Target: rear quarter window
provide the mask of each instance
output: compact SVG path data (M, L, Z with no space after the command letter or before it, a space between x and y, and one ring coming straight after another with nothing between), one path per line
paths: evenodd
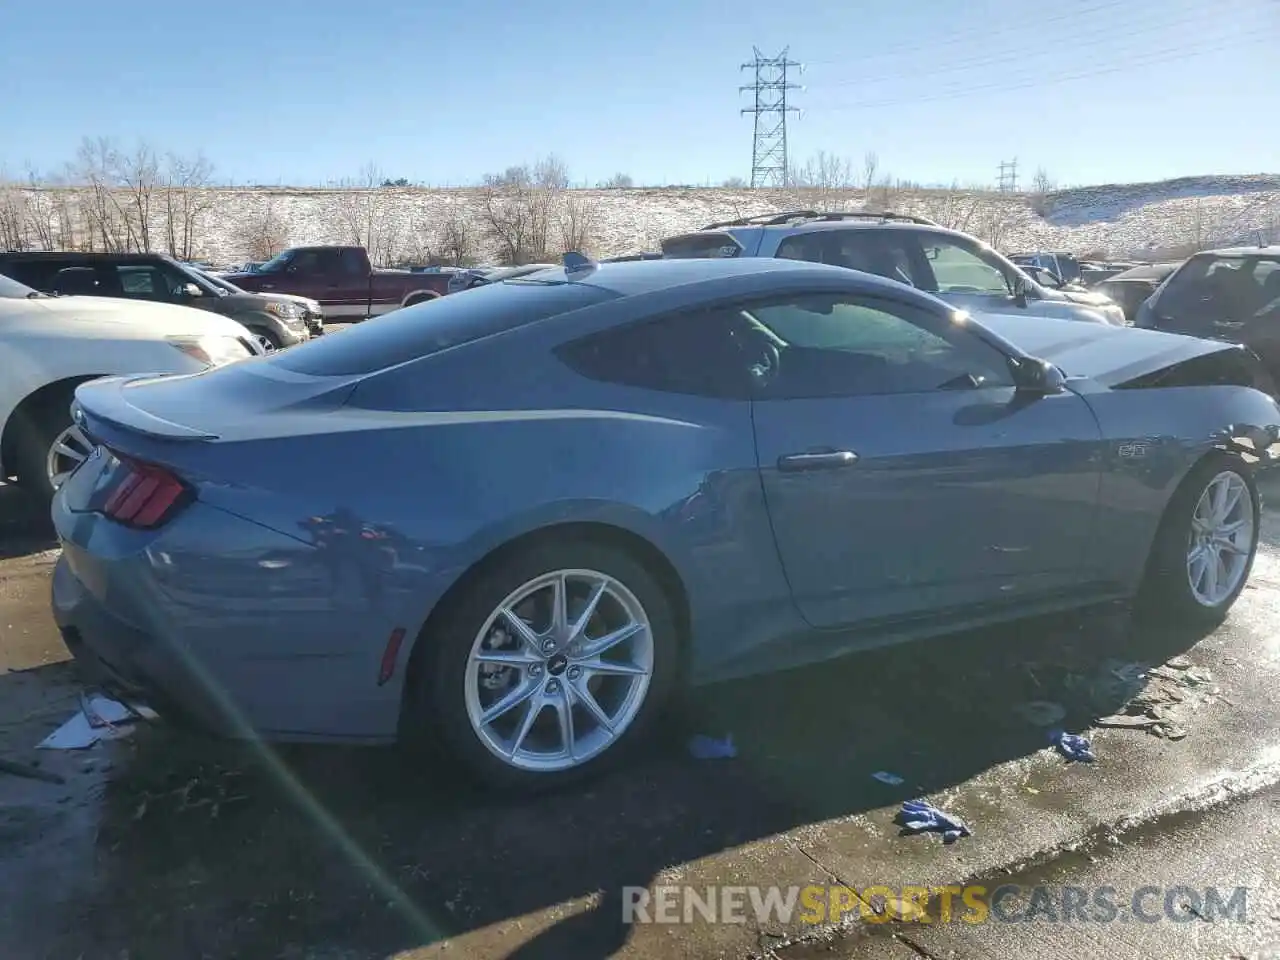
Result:
M553 284L515 280L485 285L414 305L275 353L266 361L283 369L314 376L342 376L363 375L617 297L607 290L576 283Z
M661 242L663 259L724 258L733 258L742 254L742 246L728 233L699 233L669 238Z

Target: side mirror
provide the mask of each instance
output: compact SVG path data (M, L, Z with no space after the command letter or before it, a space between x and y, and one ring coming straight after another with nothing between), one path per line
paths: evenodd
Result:
M1030 357L1016 362L1013 367L1013 375L1017 392L1029 396L1043 396L1065 392L1065 378L1060 369L1047 361L1038 358Z
M1012 281L1011 290L1015 305L1020 308L1026 308L1028 304L1027 293L1027 285L1025 277L1020 273L1015 273Z
M189 282L182 285L179 289L180 296L188 298L196 298L202 296L202 291L198 285L194 283Z

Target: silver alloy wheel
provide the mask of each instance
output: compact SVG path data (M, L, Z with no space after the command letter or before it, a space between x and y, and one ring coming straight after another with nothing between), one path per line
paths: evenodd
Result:
M77 424L73 424L58 434L51 445L46 458L46 474L53 489L57 490L77 466L89 457L94 446Z
M1222 471L1205 486L1196 504L1188 537L1187 572L1192 594L1198 603L1207 607L1217 607L1237 590L1246 573L1253 542L1255 520L1253 502L1246 480L1234 471Z
M489 750L508 765L524 770L550 772L571 769L599 755L618 740L640 711L648 691L653 670L654 648L650 623L642 604L624 584L609 575L587 569L563 569L539 576L510 593L489 616L474 639L465 674L465 702L472 729Z

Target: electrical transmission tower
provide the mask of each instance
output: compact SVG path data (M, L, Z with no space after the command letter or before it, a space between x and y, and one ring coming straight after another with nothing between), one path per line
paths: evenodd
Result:
M1018 188L1017 157L1010 161L1001 161L999 168L998 190L1002 192L1016 192Z
M794 67L803 71L803 65L787 59L788 47L776 57L764 57L758 48L753 48L754 61L740 65L740 70L753 69L755 74L754 84L741 86L739 91L749 90L754 93L754 106L740 110L740 114L754 114L754 124L751 179L751 187L786 186L788 179L787 114L800 112L798 108L787 105L787 91L801 89L800 85L788 81L788 69Z

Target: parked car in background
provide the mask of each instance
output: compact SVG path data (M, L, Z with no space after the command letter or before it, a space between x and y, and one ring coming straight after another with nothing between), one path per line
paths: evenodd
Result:
M778 257L837 265L877 274L937 295L956 306L977 312L1027 314L1123 325L1123 311L1107 299L1089 291L1059 290L1041 286L995 250L970 235L944 228L925 218L889 213L799 211L726 221L662 241L665 258L716 257Z
M104 375L192 373L263 352L249 330L230 318L184 307L157 303L130 303L98 297L52 297L0 274L0 478L12 479L46 502L72 469L89 455L93 445L72 420L70 409L74 390L80 384Z
M641 261L648 260L662 259L664 255L660 252L645 252L643 253L631 254L612 257L602 259L600 262L604 263Z
M1177 267L1138 309L1138 326L1242 343L1252 349L1275 376L1280 377L1280 246L1230 248L1197 253Z
M321 336L325 333L323 308L317 301L296 295L272 292L271 299L293 302L297 304L302 314L302 319L312 337ZM203 275L209 282L230 294L243 295L248 292L227 281L222 275L209 273L202 271Z
M313 246L288 248L250 273L226 275L225 279L243 289L255 292L282 292L310 298L320 303L329 321L358 321L438 297L447 292L448 273L415 273L405 270L372 267L367 251L359 246Z
M227 315L250 330L267 348L276 349L301 343L310 337L302 306L290 299L249 293L243 290L229 289L202 271L159 254L125 254L54 252L30 252L22 253L0 253L0 272L42 292L60 295L86 295L175 304Z
M1136 322L1138 311L1141 305L1158 287L1169 276L1176 270L1180 262L1146 264L1129 268L1099 283L1095 289L1099 293L1106 295L1122 307L1129 322Z
M779 258L697 259L597 265L567 256L568 269L486 284L296 348L193 378L103 381L78 388L77 411L104 452L60 489L52 513L64 550L53 577L53 614L80 666L115 693L236 737L442 743L484 780L503 787L551 786L619 761L649 733L677 686L774 671L934 632L1137 595L1142 608L1182 623L1220 621L1245 587L1261 524L1254 466L1239 454L1246 438L1263 451L1280 432L1280 404L1251 385L1268 381L1254 357L1236 346L1148 331L1024 315L977 320L919 289L851 270ZM143 468L154 490L122 501Z
M452 293L502 280L519 278L547 269L558 269L556 264L536 263L508 267L478 268L455 273L449 279L447 292Z
M1010 254L1009 260L1020 266L1037 266L1048 270L1066 282L1079 280L1081 275L1081 263L1075 256L1065 251L1038 251L1040 252Z

